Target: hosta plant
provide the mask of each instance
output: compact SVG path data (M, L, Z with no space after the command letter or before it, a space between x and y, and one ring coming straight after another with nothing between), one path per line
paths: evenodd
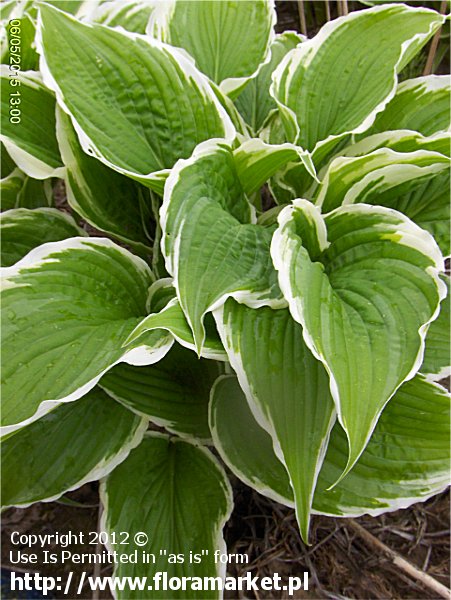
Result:
M425 76L398 82L398 75L447 19L432 10L393 3L360 10L327 23L311 40L292 32L275 35L275 10L272 1L235 2L130 0L102 2L3 3L5 32L2 42L2 344L3 506L22 506L54 499L90 481L99 480L105 532L149 532L146 551L180 553L210 551L208 560L190 566L157 564L155 570L215 576L214 548L225 549L221 531L233 508L227 470L262 494L295 509L301 536L307 542L311 515L376 515L426 499L446 488L449 468L449 396L437 381L446 375L449 363L449 307L444 259L449 253L450 80L447 76ZM10 70L11 41L20 29L24 70ZM58 177L63 179L72 216L53 206ZM116 567L119 574L137 574L149 567L124 564ZM201 592L170 592L168 596L201 597Z

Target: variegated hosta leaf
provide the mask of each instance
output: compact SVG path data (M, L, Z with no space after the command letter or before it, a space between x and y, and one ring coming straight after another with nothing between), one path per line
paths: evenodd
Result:
M388 206L400 211L405 214L421 227L431 232L445 257L450 255L450 231L449 227L450 213L449 195L450 183L450 171L448 170L434 176L406 193L392 194L390 190L380 196L381 205ZM375 197L372 202L376 203Z
M0 69L1 85L1 110L2 130L0 138L14 161L21 170L31 177L38 179L61 175L63 166L60 155L56 138L55 109L55 99L53 95L42 83L40 74L32 71L20 73L20 86L11 85L15 78L11 78L9 68L3 64ZM10 121L10 109L20 110L19 117L13 112L13 117L20 118L20 123ZM10 104L10 98L19 99L19 104ZM10 96L16 92L21 95Z
M0 63L5 64L19 65L21 71L35 70L38 69L39 58L34 47L34 40L36 31L35 24L31 18L19 6L25 2L20 3L16 0L12 3L14 8L9 16L5 18L3 9L0 14ZM16 19L20 20L19 30L14 28L16 35L11 34L10 27L14 27L11 23L12 20L17 28ZM19 45L11 42L19 39Z
M2 506L26 506L34 502L53 500L70 490L75 489L87 482L96 480L108 473L124 460L132 448L136 447L142 439L148 423L147 419L139 418L116 402L97 387L78 401L57 407L53 411L9 436L2 443Z
M328 212L340 206L359 203L375 203L383 205L381 198L387 191L396 196L416 187L420 183L441 173L449 171L450 165L449 158L439 153L421 150L413 152L399 152L386 148L381 148L367 155L355 157L341 157L333 160L315 196L315 203L320 206L323 212Z
M301 326L293 320L288 310L274 310L268 307L254 309L243 306L231 299L214 313L222 340L254 415L260 424L271 436L276 453L286 466L294 493L297 517L303 539L307 541L311 506L318 473L327 447L328 437L335 420L334 404L329 389L329 379L325 368L311 353L303 341Z
M449 276L442 276L448 291L447 296L441 303L439 315L436 320L431 323L426 336L424 358L420 370L429 380L438 381L450 375L451 371L450 363L451 359L451 346L450 333L451 329L450 318L451 307L450 280Z
M157 329L164 329L170 332L181 345L191 350L196 350L193 334L188 323L178 300L174 298L159 312L151 314L144 318L134 330L126 341L126 344L136 342L145 332ZM206 335L200 355L205 358L222 361L228 361L227 356L214 328L214 323L211 323L211 315L206 315L205 323Z
M209 411L210 429L215 447L223 460L235 475L245 483L262 494L276 501L289 506L294 506L294 497L288 473L284 465L275 453L271 436L257 421L250 408L245 395L234 375L220 376L212 389Z
M385 208L359 204L339 208L323 217L315 206L304 200L297 200L292 207L284 208L279 217L279 228L274 234L271 251L275 266L279 273L279 283L295 320L302 324L306 343L316 357L324 363L330 375L330 386L340 421L348 436L349 454L346 472L351 468L364 449L386 403L404 381L413 377L421 365L427 326L438 315L438 304L447 290L437 274L444 268L442 256L432 237L399 212Z
M255 135L263 128L270 113L278 107L269 92L272 73L286 54L300 43L306 39L303 36L293 31L287 31L276 36L271 46L271 57L269 62L261 65L256 76L249 81L244 89L235 100L235 104L241 114L254 133Z
M1 257L1 267L11 266L22 258L31 250L44 243L63 240L70 237L87 235L84 231L78 227L72 217L58 210L51 208L39 208L32 210L21 208L7 211L0 215Z
M199 359L194 352L185 349L175 344L167 355L156 365L139 367L123 364L116 365L102 377L99 384L108 394L138 414L148 417L154 423L182 436L208 441L211 437L208 422L208 407L210 388L220 373L218 365L215 361Z
M40 180L25 176L22 187L18 193L16 201L16 208L23 208L32 209L44 207L45 208L51 207L54 203L54 199L52 179Z
M1 210L3 211L16 208L18 204L18 198L26 177L23 172L16 168L10 173L1 179L0 184L0 190Z
M167 270L174 278L174 283L180 303L193 333L197 352L201 351L205 337L203 321L205 314L222 304L229 295L248 305L255 306L284 304L277 282L277 277L269 253L271 231L253 223L254 217L251 207L242 189L231 150L220 142L211 140L200 145L189 160L178 162L167 181L161 213L161 224L163 232L162 245Z
M109 0L111 1L102 2L96 10L90 17L90 21L113 27L122 27L128 31L145 34L147 25L151 14L156 5L155 0Z
M449 484L450 456L450 396L443 387L426 381L420 374L402 386L382 413L369 444L354 468L336 487L327 491L340 475L347 463L348 449L346 437L341 428L335 427L332 432L327 453L318 481L314 507L319 513L341 516L357 516L368 513L375 516L387 511L406 507L420 500L424 500L444 490Z
M288 140L312 152L318 144L328 142L331 138L353 132L359 133L369 128L377 113L381 111L394 94L397 81L396 74L422 47L444 21L445 17L433 11L397 4L355 12L327 23L313 39L306 42L287 54L273 75L272 93L280 108Z
M449 75L430 75L404 81L398 87L395 95L385 108L383 112L379 113L369 133L373 133L398 129L407 129L414 130L428 136L438 132L449 130L451 125L450 103L451 99L451 87Z
M418 374L412 381L403 384L384 410L365 451L348 475L331 490L327 489L336 481L346 464L348 447L346 436L338 423L333 428L324 462L320 472L313 502L313 512L338 516L359 516L363 514L377 515L388 510L396 510L424 500L446 488L449 478L450 410L448 394L442 387L427 382ZM255 420L235 379L229 376L218 381L213 389L210 410L211 429L216 449L234 474L256 490L289 506L293 505L293 498L285 468L274 453L270 436Z
M158 5L157 9L152 13L148 29L149 33L174 46L185 49L195 60L197 67L226 92L230 93L240 88L266 58L274 35L273 29L276 19L273 0L254 0L250 2L238 2L227 0L219 2L212 0L196 0L188 2L181 0L167 0Z
M156 329L164 329L170 332L180 345L193 351L196 351L193 335L176 295L171 277L155 281L149 289L147 304L149 315L143 319L130 335L125 343L129 344L134 342L146 332ZM228 361L227 355L219 338L212 314L207 314L205 320L206 336L201 353L201 357L222 361Z
M384 147L365 156L336 158L330 165L323 181L316 193L316 202L325 213L339 206L360 203L372 204L393 208L405 214L417 224L431 233L434 237L445 255L449 254L450 243L449 222L450 210L449 199L450 159L442 154L423 150L401 153ZM432 143L431 138L422 138Z
M99 161L87 155L82 149L69 117L58 107L57 114L57 135L62 157L66 167L65 178L68 203L79 215L96 228L109 234L130 245L140 253L151 253L150 242L144 227L140 205L144 201L141 197L140 185L129 178L110 169Z
M2 142L0 140L0 171L1 179L5 178L9 175L17 168L14 162L9 155L6 150Z
M445 156L450 157L451 153L451 135L445 132L432 135L433 136L424 136L416 131L406 130L397 130L378 133L365 137L356 143L347 146L340 151L339 155L350 157L360 157L381 148L388 148L398 152L413 152L419 150L437 152Z
M45 244L33 250L14 266L2 269L2 325L3 367L2 420L7 432L38 418L59 403L79 398L95 385L104 372L120 361L142 365L157 362L170 348L173 338L163 331L152 332L126 348L122 347L127 337L145 315L147 292L153 275L145 262L105 238L71 238L64 241Z
M204 448L182 440L153 433L145 436L140 446L102 482L100 492L104 510L101 528L109 534L126 531L130 533L130 544L127 548L127 554L136 551L155 554L156 560L150 567L139 560L137 564L119 563L115 566L115 576L146 576L150 582L155 573L164 571L169 577L225 577L225 566L215 561L215 549L225 554L226 548L221 531L232 510L232 492L225 473L211 453ZM193 600L220 598L220 592L193 590L188 585L186 590L127 590L117 592L117 598L130 600L171 599ZM139 532L147 533L147 542L143 547L133 543L134 535ZM168 560L170 554L182 554L186 559L182 562L172 562ZM203 554L201 563L191 563L188 559L191 554Z
M148 37L99 25L87 25L43 3L40 8L37 36L37 45L41 58L41 68L46 85L55 91L58 102L71 117L84 151L94 156L113 169L130 176L161 192L161 185L169 170L180 157L188 157L199 142L214 137L225 137L231 142L235 135L234 127L212 90L206 77L197 71L190 59L180 51Z
M49 207L53 205L53 188L51 179L39 180L27 176L19 169L15 168L11 173L0 181L0 189L1 209L2 211L19 208L33 209L44 207Z
M264 183L280 169L284 167L289 163L299 163L306 169L310 169L313 175L315 175L315 169L311 162L309 155L300 148L288 143L277 145L270 145L257 138L245 142L234 151L234 160L236 167L237 174L240 180L244 193L248 196L258 191Z

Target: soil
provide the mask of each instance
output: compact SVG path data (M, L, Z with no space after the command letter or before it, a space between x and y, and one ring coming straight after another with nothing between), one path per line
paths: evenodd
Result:
M403 573L385 556L373 547L369 547L356 532L352 522L357 522L390 548L444 585L449 586L449 520L450 498L449 492L445 492L424 503L374 518L366 516L356 519L337 519L315 516L312 521L310 546L306 546L299 537L294 511L260 495L232 477L235 501L235 509L225 529L225 537L229 553L247 555L250 561L245 565L229 564L228 574L241 577L248 570L261 577L272 576L276 571L282 577L301 576L305 570L309 572L309 592L297 592L294 598L337 599L432 599L438 596ZM13 531L30 534L66 533L70 531L87 533L97 530L98 514L97 484L91 483L66 496L82 506L72 506L58 502L36 504L26 509L8 509L2 516L3 528L2 565L17 570L10 562L10 537ZM69 571L73 571L76 585L82 570L94 575L94 566L70 565L42 565L42 554L38 556L37 570L41 575L62 576L64 581ZM283 592L259 592L258 595L225 595L226 598L284 599ZM90 553L96 551L94 546L72 545L67 548L73 552ZM102 566L96 575L110 575L110 566ZM18 597L5 592L1 595L5 600ZM59 594L58 598L84 598L79 596ZM108 593L102 593L97 598L112 598ZM51 552L59 549L51 545L45 548ZM23 553L31 553L30 549L23 548Z

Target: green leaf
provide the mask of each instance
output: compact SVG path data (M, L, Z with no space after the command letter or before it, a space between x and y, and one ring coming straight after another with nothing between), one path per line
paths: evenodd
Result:
M369 444L354 468L336 487L327 491L343 470L347 461L347 439L341 428L335 427L332 432L326 457L318 481L314 504L314 509L320 513L341 516L359 516L364 513L376 516L389 510L405 508L418 501L423 501L447 488L449 484L450 456L450 403L448 393L441 386L427 382L418 374L413 380L405 383L384 409Z
M450 363L451 357L451 346L450 333L451 329L450 318L451 307L450 278L444 275L442 277L446 285L448 293L446 297L441 303L440 312L436 320L432 322L428 330L425 341L425 349L424 358L420 370L429 380L438 381L450 375L451 371Z
M438 305L446 290L437 273L444 268L442 256L432 237L399 212L389 209L361 204L341 207L323 217L317 208L306 200L297 200L292 207L285 208L279 215L279 228L274 234L271 252L275 266L279 273L279 282L294 319L303 325L305 342L316 357L323 362L330 375L330 386L340 421L347 434L349 442L349 458L344 474L350 470L364 449L385 405L404 381L413 377L420 367L428 324L438 315Z
M140 556L143 551L156 555L153 565L124 563L115 565L115 576L146 576L150 581L154 574L162 571L171 577L198 577L225 577L225 566L215 562L215 550L225 553L226 549L222 534L222 529L231 512L232 496L230 485L223 470L210 452L204 448L182 440L157 434L147 434L138 448L101 483L100 493L104 509L102 528L109 534L127 531L130 535L130 545L126 547L128 555L137 550ZM209 599L222 597L220 592L193 590L190 585L184 590L161 590L155 589L117 591L117 598L130 600L167 599ZM146 545L138 546L133 540L137 532L143 532L148 536ZM190 552L203 555L200 563L189 563ZM171 554L184 556L184 562L169 562L168 558Z
M170 332L179 343L181 345L191 350L196 350L193 335L179 302L176 298L172 297L175 293L171 285L172 279L169 279L156 281L149 291L149 296L152 300L152 293L163 285L167 285L172 291L170 301L158 312L154 312L143 319L139 324L132 332L125 343L129 344L136 341L146 332L158 329L164 329ZM201 357L222 361L228 361L227 355L218 336L214 323L211 322L211 315L206 315L205 323L206 335L201 353Z
M145 34L147 25L151 14L157 4L152 0L111 0L113 1L102 2L94 14L90 19L91 22L101 23L110 27L122 27L128 31Z
M0 184L0 188L1 210L3 211L12 209L17 207L18 201L18 197L26 178L20 169L16 168L9 174L1 179Z
M358 142L347 146L341 150L340 155L353 157L366 155L380 148L389 148L398 152L413 152L419 150L423 150L440 153L450 158L451 148L450 142L451 136L449 133L439 133L426 137L417 132L409 130L397 130L373 134L363 138Z
M68 203L79 215L97 229L105 232L130 245L138 252L142 254L151 252L150 241L146 233L142 219L140 204L144 202L139 184L105 166L98 160L87 155L82 149L69 118L62 110L57 109L57 135L63 160L66 167L65 178Z
M385 108L383 112L379 113L369 133L373 133L397 129L407 129L414 130L428 136L441 131L449 130L451 123L450 105L451 97L451 88L449 75L429 75L404 81L398 87L395 95Z
M322 183L316 192L316 202L325 213L339 206L360 203L384 206L400 211L432 234L446 256L450 252L450 234L448 225L450 213L449 197L450 165L449 158L440 153L421 150L400 153L386 148L381 148L365 156L337 158L330 164ZM440 147L443 140L439 138L423 138L425 146ZM365 140L348 148L347 153L360 153L365 144ZM406 138L401 138L396 142L392 140L393 146L410 145ZM366 139L369 146L375 142L374 138L384 136L379 134ZM419 143L418 139L412 143Z
M1 175L1 179L3 179L10 175L16 168L16 166L14 162L8 154L2 142L0 142L0 155Z
M258 191L263 184L280 169L289 163L299 163L303 165L307 165L306 169L311 167L308 154L301 149L292 144L269 145L259 139L253 139L245 142L234 151L234 159L238 176L240 180L244 193L248 196Z
M410 7L398 4L359 11L326 23L314 38L302 44L287 54L273 75L272 93L278 104L289 141L294 142L310 151L334 137L363 132L371 126L377 113L383 110L395 92L397 81L396 75L422 47L444 21L445 17L427 9Z
M0 62L3 64L11 64L20 65L20 71L37 70L38 68L39 58L34 47L34 41L36 29L33 21L25 12L20 9L20 3L14 2L16 10L12 11L18 16L11 14L7 20L2 13L2 27L0 33ZM20 19L19 31L13 30L19 35L12 35L10 31L11 27L11 20ZM19 44L12 44L14 40L19 40ZM16 60L11 56L15 55Z
M52 208L40 208L32 210L21 208L5 211L0 216L1 252L1 266L6 267L11 266L22 258L31 250L44 243L63 240L70 237L87 235L76 224L74 220L67 214Z
M80 400L59 406L48 414L11 435L2 444L2 506L26 506L34 502L54 500L66 492L80 487L85 483L99 479L116 467L141 440L147 427L147 419L140 419L107 396L103 391L95 388Z
M13 87L11 82L15 80L10 77L10 72L7 66L2 65L0 70L1 84L1 109L2 131L0 138L12 158L19 168L32 178L43 179L50 177L62 175L62 163L56 138L55 107L55 99L53 95L42 83L40 74L32 71L21 72L20 79L20 85ZM15 108L20 111L20 123L13 123L10 119L10 108ZM19 99L21 104L10 106L10 98ZM19 96L12 96L18 92Z
M336 417L333 401L329 391L329 378L321 362L315 359L303 341L302 327L293 320L288 310L273 310L268 307L254 309L243 306L230 299L224 306L214 313L222 340L254 416L260 424L271 435L275 452L286 467L294 493L297 517L303 539L307 542L311 505L317 477L326 451L329 434Z
M210 390L219 373L218 364L211 360L199 359L196 354L175 344L167 355L156 365L139 367L123 364L116 365L102 377L99 384L108 394L138 414L148 417L153 423L181 436L207 441L211 438L208 422L208 406Z
M269 93L272 73L286 54L300 43L305 41L305 37L293 31L287 31L283 33L276 35L270 49L271 53L270 61L261 65L256 76L249 81L244 89L235 100L235 104L241 114L254 133L258 134L265 125L268 117L272 111L277 109L276 103Z
M214 444L221 457L234 474L246 484L267 497L288 506L294 506L293 493L288 473L284 465L275 453L271 436L257 421L252 412L235 375L224 375L217 380L211 392L210 413L210 428Z
M196 145L203 140L218 137L232 141L235 136L235 129L211 88L206 77L199 73L185 54L150 37L97 25L84 24L61 12L43 4L40 8L37 36L37 45L41 58L41 68L46 85L56 92L58 103L71 117L84 151L101 160L104 164L161 192L162 180L178 158L190 156Z
M52 179L37 180L27 176L23 179L23 184L17 195L15 207L18 208L34 209L43 207L47 208L52 206L54 202L53 192Z
M181 0L172 0L159 4L150 19L148 31L151 35L155 35L171 45L185 49L195 60L197 67L226 92L230 93L240 88L266 58L274 35L273 29L276 19L273 0L255 0L247 2L205 0L188 2Z
M53 188L51 179L39 180L34 179L25 175L20 169L14 168L14 170L0 181L1 210L3 211L18 208L23 208L32 209L52 206L53 202Z
M385 206L385 197L395 198L411 190L440 173L449 172L450 162L449 158L439 153L420 150L413 152L397 152L388 148L381 148L367 155L355 157L340 157L332 161L315 196L315 203L320 206L323 212L328 212L340 206L361 203L376 204Z
M189 160L179 161L167 181L163 204L160 213L163 233L162 248L166 261L166 269L173 276L178 298L193 333L197 351L201 351L206 336L203 321L205 314L224 303L228 296L232 296L251 306L271 305L275 306L284 305L277 282L277 278L269 254L271 231L252 222L255 218L250 205L242 189L231 150L221 142L212 140L200 145Z
M7 430L12 430L38 418L53 408L58 403L77 399L91 389L108 369L120 361L138 365L156 363L169 349L174 339L165 332L159 331L150 333L126 349L122 347L127 337L146 314L147 291L153 276L146 263L109 240L100 238L71 238L65 241L48 243L33 250L14 266L2 269L2 301L3 393L2 420Z
M405 508L418 501L423 501L447 488L449 476L450 413L448 396L442 387L427 382L418 374L412 381L403 384L384 410L365 451L347 476L331 490L327 490L338 478L346 463L348 449L346 436L338 423L333 428L324 462L320 473L313 503L313 512L337 516L359 516L363 514L378 515L389 510ZM218 381L213 390L210 412L211 426L215 446L224 461L236 476L258 491L288 506L292 506L293 498L286 470L274 452L270 436L255 420L242 392L234 378L229 376Z

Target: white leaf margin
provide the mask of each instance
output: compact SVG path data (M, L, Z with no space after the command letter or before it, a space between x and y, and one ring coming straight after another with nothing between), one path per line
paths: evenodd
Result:
M142 416L134 430L118 451L113 455L106 459L104 458L97 463L85 476L68 488L59 493L30 502L20 503L2 506L2 509L13 507L22 508L26 508L38 502L51 502L59 498L67 493L75 490L87 483L99 480L107 475L126 459L130 452L140 444L144 436L149 424L149 419ZM109 393L104 390L113 402L115 400Z
M18 144L3 133L0 133L0 140L4 145L9 154L18 167L28 176L40 180L55 177L63 177L65 172L64 166L54 168L23 149ZM49 92L45 86L40 73L36 71L24 71L20 73L20 82L28 87ZM5 79L9 79L10 72L7 65L2 64L0 67L0 78Z
M146 431L141 439L150 438L161 438L170 440L169 443L181 443L190 444L196 448L206 456L214 466L223 481L224 488L223 489L227 504L225 510L213 527L214 534L212 540L212 545L223 554L227 554L227 547L222 532L233 511L233 491L228 477L218 459L203 445L193 438L183 438L172 437L164 433L152 431ZM100 531L108 531L108 498L106 476L100 479L99 492L100 503L104 510L103 510L100 521ZM227 565L220 562L217 565L218 576L224 581L226 576L226 569ZM104 545L110 553L114 553L114 546L108 542Z
M357 18L363 13L369 14L385 11L389 5L384 4L361 11L356 11L328 22L324 25L315 37L299 45L294 49L287 53L273 73L270 93L280 110L288 119L296 132L296 139L300 131L294 111L277 99L277 89L288 66L288 71L284 87L287 88L301 61L306 57L303 67L308 67L323 42L338 28L344 23ZM395 95L398 87L398 70L409 50L417 42L421 42L433 33L435 24L431 23L428 32L415 35L401 44L400 56L393 69L393 82L391 90L388 94L359 125L351 130L338 134L332 134L323 140L318 141L311 153L312 155L319 148L334 139L338 139L350 134L363 133L372 126L378 113L382 112ZM446 21L446 17L429 9L409 7L401 4L406 12L421 12L434 13L442 25Z
M253 388L251 383L247 376L240 352L234 348L230 323L224 324L224 304L213 312L219 334L224 346L227 350L230 363L237 376L239 384L247 400L250 410L258 425L268 433L271 438L275 455L285 468L291 485L291 478L285 461L283 452L273 420L270 415L265 412L259 402L258 396ZM316 467L314 475L314 482L309 499L310 499L310 506L314 497L314 493L319 474L324 461L331 432L336 421L337 415L336 410L332 409L330 417L330 420L324 436L321 441L320 451L317 456ZM291 500L279 496L276 492L272 491L272 496L269 497L286 505L295 507L295 503ZM213 432L211 430L213 439L215 439ZM267 493L267 489L265 485L265 493ZM255 487L254 483L250 487Z
M123 355L93 378L73 392L62 398L42 401L32 416L18 423L0 428L0 436L2 437L27 425L37 420L60 404L77 400L87 394L99 381L103 375L118 363L123 362L135 366L145 366L157 363L168 353L174 342L173 336L169 333L166 338L162 338L156 346L152 347L144 345L128 350L124 349ZM13 282L9 278L20 274L21 268L34 267L51 262L59 262L57 258L48 256L58 251L63 252L69 249L85 248L86 246L95 245L112 248L127 256L128 260L132 260L144 278L144 274L153 278L153 274L145 261L117 245L107 238L97 238L75 237L63 241L46 243L32 250L13 266L0 269L1 280L3 290L24 285Z
M90 156L94 157L110 168L143 183L161 185L172 169L163 169L146 174L141 174L118 166L103 156L102 152L97 147L94 142L84 131L67 105L61 89L51 73L46 60L42 35L43 26L41 13L38 17L35 42L37 51L40 56L40 69L45 85L55 93L58 104L70 117L83 151ZM113 31L134 42L139 39L143 41L151 47L159 50L167 54L180 65L186 76L187 81L193 80L203 93L203 97L214 105L217 110L223 124L225 140L232 144L237 134L233 123L211 88L208 78L198 71L193 60L187 53L146 35L129 32L123 29L110 28L104 25L81 22L70 15L64 14L68 19L92 29L101 27Z
M220 90L228 96L234 97L243 89L248 81L256 76L261 68L270 62L271 56L271 46L276 38L275 28L277 21L277 15L275 7L275 0L266 0L271 16L270 34L268 38L263 58L258 67L255 71L247 76L232 78L227 78L218 84ZM177 0L164 0L164 2L156 2L156 6L150 17L146 30L147 36L154 36L164 42L167 41L167 33L171 19L176 7ZM177 48L177 50L182 50L195 64L195 60L184 50Z
M308 200L295 199L292 206L285 207L279 214L278 219L279 227L274 233L271 246L271 254L273 262L279 276L279 285L288 303L289 309L293 319L302 325L304 341L312 353L324 366L330 378L330 391L335 404L338 420L345 432L350 443L349 435L343 421L339 391L337 383L326 358L317 348L314 340L305 326L304 309L302 299L295 298L285 264L289 265L292 252L290 245L284 238L284 231L289 225L293 213L298 209L302 210L304 214L316 227L320 250L324 251L330 244L327 238L327 229L325 221L329 215L350 212L360 211L366 213L381 211L398 219L403 226L403 230L396 231L397 243L412 248L431 259L435 265L427 267L426 271L433 280L436 286L439 298L435 311L429 320L419 328L420 346L415 360L410 371L389 397L373 420L365 441L367 445L376 426L381 413L387 404L404 382L411 380L419 371L423 361L426 335L430 324L437 318L440 311L440 304L447 294L447 287L440 277L445 268L444 259L432 235L418 226L403 214L393 209L365 204L356 204L338 208L325 215L321 215L320 210ZM364 448L352 464L348 463L341 476L334 485L338 484L352 468L364 450ZM264 425L257 419L258 424Z
M363 177L351 184L344 196L341 206L347 206L355 203L361 191L365 190L371 180L376 180L378 187L373 189L377 189L385 183L401 184L424 176L437 174L449 168L451 162L449 158L438 152L425 150L418 150L411 152L400 152L384 147L364 155L355 156L349 155L337 157L328 166L326 174L320 186L318 194L314 203L321 208L328 191L330 179L332 175L336 176L341 167L363 158L374 159L381 157L387 160L386 164L375 165L373 169L365 173ZM436 159L436 162L426 165L419 165L412 162L416 159Z
M155 329L164 329L170 333L180 345L189 350L197 352L194 341L190 342L177 334L176 329L169 326L165 326L153 327L140 331L148 319L163 314L174 306L179 305L182 312L183 312L177 297L171 299L159 312L148 314L135 328L124 342L125 347L137 339L147 331ZM174 287L173 279L169 277L157 280L153 283L149 289L149 293L147 303L147 310L149 311L152 298L155 293L161 288L167 288ZM228 359L226 352L218 352L204 344L199 357L227 363Z
M190 158L177 161L170 174L165 185L163 200L160 210L160 224L163 234L161 240L161 249L165 262L166 269L173 278L173 284L182 309L184 306L178 284L178 267L180 260L180 243L183 221L179 227L173 243L173 253L167 252L165 246L165 234L167 230L168 215L170 206L172 193L180 178L183 169L195 163L198 159L209 155L217 149L232 151L224 139L213 138L198 145ZM285 297L269 299L265 297L271 292L270 288L257 293L247 290L225 293L212 304L208 306L202 315L202 320L207 313L212 312L225 303L229 297L251 308L259 308L267 305L274 309L286 308L287 304ZM250 213L250 224L257 225L257 217L255 207L247 201ZM184 313L191 328L193 329L193 325L188 314ZM202 351L202 347L197 347L198 352Z

